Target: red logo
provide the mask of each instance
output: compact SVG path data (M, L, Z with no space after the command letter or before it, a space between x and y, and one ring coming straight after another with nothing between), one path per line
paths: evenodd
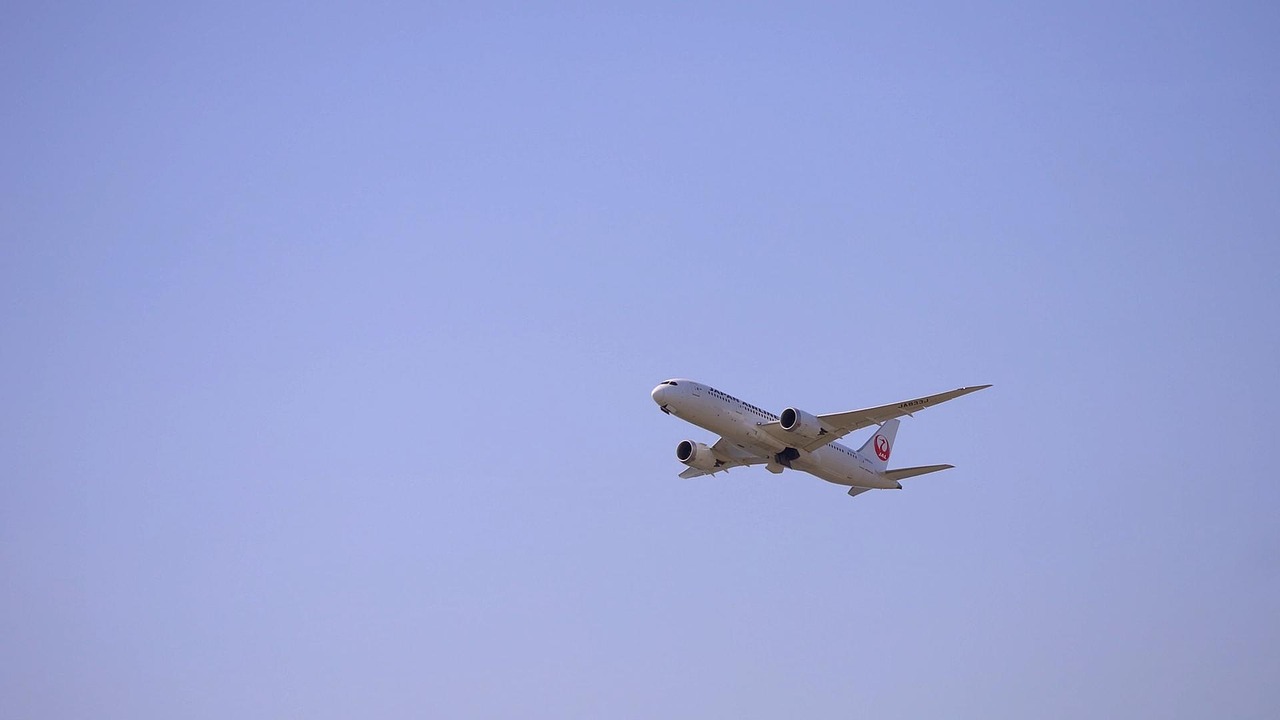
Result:
M882 435L877 434L875 437L874 446L875 452L878 458L883 461L887 461L890 456L890 444L888 439Z

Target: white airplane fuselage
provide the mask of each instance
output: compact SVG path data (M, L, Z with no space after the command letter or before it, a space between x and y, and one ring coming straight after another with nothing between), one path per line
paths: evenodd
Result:
M717 434L745 451L773 457L774 461L766 464L766 468L778 474L786 467L806 472L833 484L880 489L901 489L901 484L874 469L872 460L855 451L836 442L829 443L809 452L796 450L759 427L764 424L778 421L777 416L702 383L685 379L660 384L652 392L653 399L665 412ZM779 453L786 454L789 449L795 457L785 460L777 457Z

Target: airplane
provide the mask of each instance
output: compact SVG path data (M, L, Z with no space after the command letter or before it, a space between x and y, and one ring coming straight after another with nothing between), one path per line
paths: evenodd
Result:
M848 487L851 498L872 489L902 489L901 480L955 467L947 464L891 469L887 468L901 417L992 386L988 385L972 386L875 407L816 416L790 406L778 416L710 386L691 380L677 378L661 382L650 394L662 411L720 435L712 446L686 439L677 444L676 458L688 467L679 477L692 478L746 466L761 465L776 475L788 468L803 471L831 483ZM850 433L874 425L880 425L873 435L856 451L835 442Z

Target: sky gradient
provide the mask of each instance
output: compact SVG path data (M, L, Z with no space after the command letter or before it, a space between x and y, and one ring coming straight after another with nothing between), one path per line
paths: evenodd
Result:
M200 6L142 2L13 7L0 32L0 694L2 718L682 717L1273 718L1280 714L1280 486L1274 464L1280 399L1280 12L1273 3L1084 3L1048 10L1009 4L724 4L228 3ZM712 436L660 413L648 393L661 379L694 377L764 408L836 412L984 382L995 387L903 421L894 466L952 462L956 469L855 498L809 475L748 469L682 482L675 444Z

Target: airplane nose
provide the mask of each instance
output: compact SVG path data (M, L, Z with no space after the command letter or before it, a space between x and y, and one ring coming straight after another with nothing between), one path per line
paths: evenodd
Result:
M663 397L668 386L664 384L660 384L653 389L651 396L655 402L660 406L664 404Z
M671 411L668 406L676 396L670 383L663 383L654 388L651 394L654 401L664 413L670 414Z

